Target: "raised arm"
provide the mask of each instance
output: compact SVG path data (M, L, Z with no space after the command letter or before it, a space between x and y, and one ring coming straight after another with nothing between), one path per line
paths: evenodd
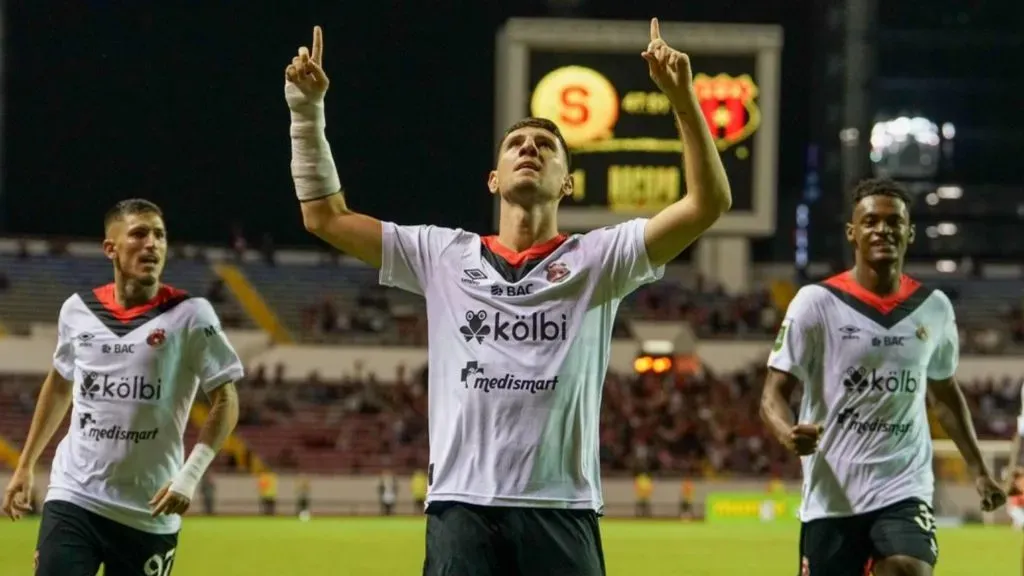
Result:
M313 36L312 52L305 46L299 48L297 55L286 69L285 95L291 114L291 126L290 130L292 149L291 169L297 196L301 204L304 224L307 230L347 254L375 267L381 267L382 243L382 225L379 220L353 211L347 206L325 131L324 97L330 83L322 68L323 39L321 27L315 26Z
M641 56L648 62L651 78L671 101L682 142L686 195L651 218L645 227L645 243L649 259L654 266L659 266L672 260L731 208L732 200L731 191L725 170L694 91L691 66L687 55L669 47L661 37L657 18L651 21L651 42Z

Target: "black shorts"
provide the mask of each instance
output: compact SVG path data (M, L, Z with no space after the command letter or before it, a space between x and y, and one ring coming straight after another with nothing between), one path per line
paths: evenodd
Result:
M102 563L105 576L170 576L179 534L152 534L138 530L100 516L68 502L50 501L44 504L36 553L36 576L96 576Z
M830 576L863 576L872 564L887 557L904 556L915 558L934 566L938 558L938 547L935 532L935 521L932 507L918 499L908 499L869 513L850 517L818 519L804 523L801 528L800 547L801 574L826 574Z
M430 503L427 511L426 552L423 576L605 576L605 567L597 514L593 511L503 507L488 507L457 503Z

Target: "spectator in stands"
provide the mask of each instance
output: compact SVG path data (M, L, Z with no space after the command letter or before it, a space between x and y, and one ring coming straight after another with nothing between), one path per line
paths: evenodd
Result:
M381 515L390 517L393 513L397 497L397 479L391 472L386 470L381 474L378 484L378 495L381 508Z
M215 515L215 504L216 486L212 478L212 472L208 471L203 477L199 486L203 505L204 514L210 516Z
M425 513L425 503L429 480L426 473L418 468L412 475L410 483L410 489L414 507L414 513L419 514Z
M237 261L242 261L248 248L247 243L241 224L235 222L231 227L231 249Z
M276 505L278 485L278 477L274 472L267 470L259 474L258 481L258 490L260 506L260 513L267 516L274 516L276 513Z
M222 279L216 278L211 282L206 291L205 296L212 304L219 305L224 304L226 300L226 288Z
M635 477L634 482L634 486L636 502L636 516L643 518L650 517L651 513L651 499L654 489L653 480L647 472L641 471Z
M276 266L276 249L273 238L268 232L263 235L260 251L262 257L265 264L269 266Z
M311 487L309 478L305 475L300 475L296 481L296 513L301 520L309 520L311 513Z

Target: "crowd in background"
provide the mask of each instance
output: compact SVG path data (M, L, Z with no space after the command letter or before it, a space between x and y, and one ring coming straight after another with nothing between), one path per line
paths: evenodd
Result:
M716 374L704 370L683 374L643 375L610 373L605 381L601 428L601 459L606 471L627 473L642 471L681 473L694 476L749 475L798 476L798 464L766 432L757 415L764 368L756 366L732 374ZM383 465L369 454L388 456L387 465L404 470L425 466L427 455L427 381L425 369L397 367L395 374L375 375L355 366L351 374L310 374L301 381L283 382L279 367L256 366L239 388L242 402L241 424L271 436L288 429L299 429L296 444L260 457L285 466L310 454L328 460L340 454L367 454L350 461L369 468ZM698 279L692 288L665 281L640 289L625 303L615 328L616 338L631 338L628 318L688 322L700 338L770 338L777 329L782 317L769 292L759 289L746 294L732 294ZM424 345L427 325L422 311L395 304L392 289L366 286L354 300L327 297L306 307L302 327L307 335L332 334L344 338L353 333L388 333L398 339L386 343ZM1002 380L967 383L966 391L981 437L1007 439L1020 410L1019 381ZM961 346L965 353L999 352L1009 342L1024 343L1024 311L1008 302L1003 326L968 327L971 318L962 319ZM36 388L0 376L0 406L10 414L31 415ZM239 308L230 306L232 296L221 280L211 283L204 295L216 305L226 328L240 325ZM373 437L355 442L343 423L354 420L362 422L359 434ZM245 244L235 243L240 254ZM0 291L5 281L0 273Z
M601 419L601 461L606 472L679 473L695 477L752 476L799 477L798 463L767 433L758 416L761 387L765 375L763 366L752 366L744 371L718 375L705 370L692 374L634 375L609 373L605 383ZM242 411L240 424L271 436L293 427L315 431L298 437L298 443L283 453L260 455L273 464L286 464L306 453L325 460L356 449L364 457L392 456L387 462L397 470L410 470L427 465L427 383L425 370L398 370L390 376L359 373L336 379L313 373L301 381L283 381L280 370L257 367L239 387ZM1012 434L1020 408L1020 383L1006 379L965 383L965 391L980 438L1005 439ZM34 406L34 390L0 382L0 394L9 400L4 405L18 410L26 419ZM354 439L341 424L353 418L369 424L372 435ZM335 431L333 436L324 438L324 431Z

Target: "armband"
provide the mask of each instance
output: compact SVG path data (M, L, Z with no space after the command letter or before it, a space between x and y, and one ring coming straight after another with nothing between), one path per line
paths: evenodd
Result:
M217 453L214 449L207 445L199 443L195 445L187 460L172 481L169 490L187 497L191 499L202 477L215 458Z
M333 195L341 190L340 181L325 132L324 100L313 101L306 97L298 87L288 82L286 86L286 97L291 113L291 124L290 129L292 156L291 170L297 196L301 203Z

